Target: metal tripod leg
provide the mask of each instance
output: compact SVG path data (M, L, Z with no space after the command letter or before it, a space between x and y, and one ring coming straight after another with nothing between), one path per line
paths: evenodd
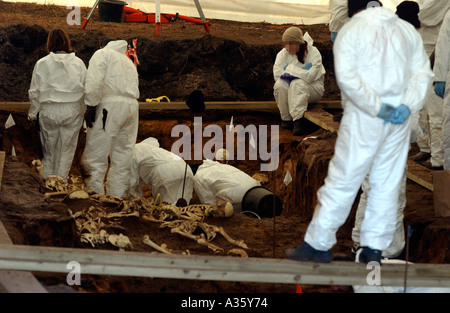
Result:
M194 0L194 2L198 11L199 14L202 22L204 26L206 33L210 34L209 25L209 24L207 20L206 19L200 4L199 1L200 0Z
M155 23L156 35L159 36L161 31L161 22L160 5L160 0L155 0Z
M161 23L160 4L160 0L155 0L155 21L156 35L159 36L161 31ZM194 0L195 5L197 9L206 32L208 34L210 33L208 21L206 19L200 4L198 0Z

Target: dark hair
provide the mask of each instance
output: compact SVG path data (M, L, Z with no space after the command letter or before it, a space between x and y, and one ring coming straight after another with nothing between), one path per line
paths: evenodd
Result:
M361 10L363 10L367 9L370 4L371 8L373 6L383 6L381 2L377 0L348 0L348 17L350 17L350 18L355 14Z
M304 63L304 60L308 52L307 42L305 41L304 43L300 45L299 51L297 53L297 57L299 61L299 62Z
M420 10L419 5L417 2L409 1L404 1L398 5L395 13L399 16L398 17L410 23L417 29L421 28L421 23L418 16Z
M71 44L71 42L64 30L60 29L54 29L50 31L50 32L47 39L47 48L48 52L64 51L65 52L69 53L73 51Z

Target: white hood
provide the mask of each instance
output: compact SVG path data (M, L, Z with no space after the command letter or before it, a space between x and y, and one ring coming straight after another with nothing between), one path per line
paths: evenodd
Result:
M49 58L50 58L58 65L63 67L65 66L64 64L70 60L75 56L75 53L73 52L69 54L67 53L56 53L50 52L49 54Z
M112 49L122 54L125 54L127 50L128 46L128 45L127 41L123 40L118 40L114 41L110 41L104 48L108 49Z
M356 14L351 18L354 19L368 19L369 23L369 24L376 25L386 24L390 22L393 23L398 17L393 11L384 7L372 7L374 8L369 8L362 11Z

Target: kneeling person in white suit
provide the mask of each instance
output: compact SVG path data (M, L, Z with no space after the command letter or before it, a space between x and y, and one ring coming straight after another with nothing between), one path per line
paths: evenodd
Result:
M233 206L235 213L239 213L242 211L241 202L246 192L251 188L260 185L260 183L244 172L233 166L215 161L211 160L204 160L202 165L198 168L194 178L194 189L201 203L212 205L220 201L229 201ZM218 152L216 155L216 160L222 160L224 159Z
M184 198L188 204L192 198L193 190L193 173L189 165L186 169L186 163L183 159L169 151L159 147L159 144L156 138L150 137L135 145L131 167L130 190L131 197L138 197L142 198L143 192L142 183L146 184L152 188L152 194L154 198L159 193L163 202L174 205L176 204L178 199ZM186 177L184 180L185 174L186 170Z

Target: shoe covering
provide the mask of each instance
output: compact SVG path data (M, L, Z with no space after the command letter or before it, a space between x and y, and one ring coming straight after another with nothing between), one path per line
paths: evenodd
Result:
M281 127L281 128L289 130L292 130L293 128L293 121L282 121L280 125Z
M285 250L286 257L293 260L302 261L310 261L322 263L327 263L331 261L332 257L331 250L323 251L317 250L315 249L305 242L297 248L289 249Z
M415 162L420 163L427 161L431 156L431 154L429 153L420 151L416 154L410 157L411 160Z
M382 255L382 251L369 248L370 247L362 247L358 252L356 255L356 261L362 263L369 263L373 261L377 262L381 265Z
M295 136L299 136L304 135L305 131L305 127L303 118L300 119L295 121L294 120L293 129L293 135Z

